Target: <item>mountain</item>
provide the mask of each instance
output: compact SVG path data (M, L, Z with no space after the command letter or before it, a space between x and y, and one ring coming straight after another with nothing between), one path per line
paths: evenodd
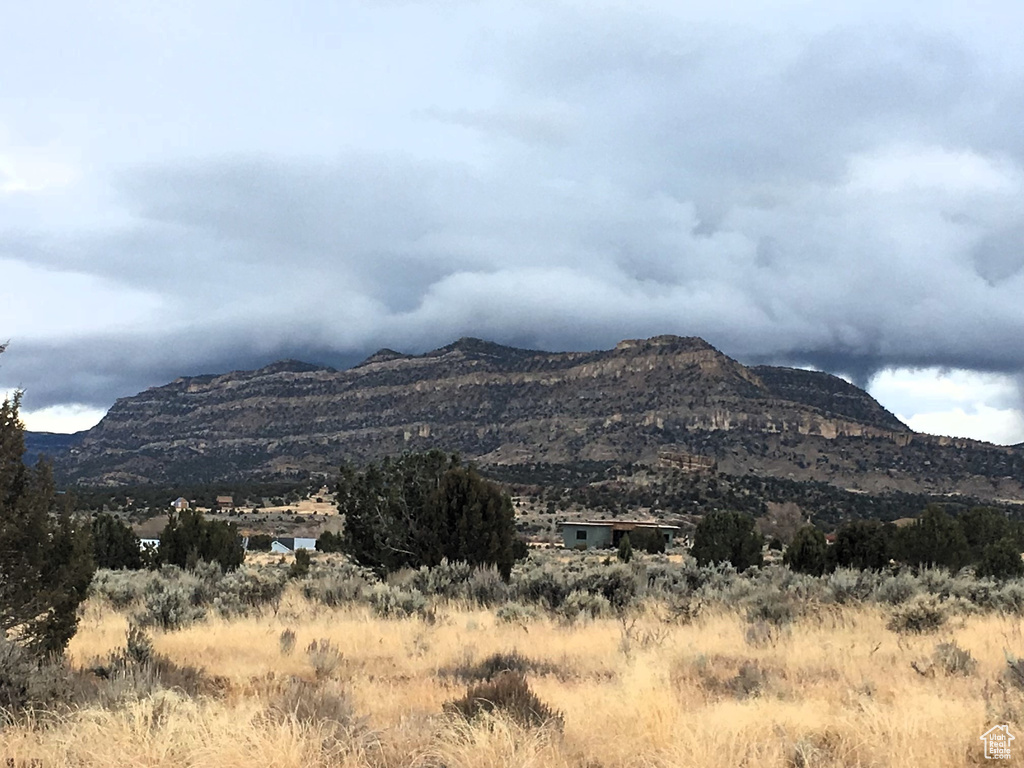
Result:
M24 435L25 449L23 460L27 465L33 465L43 456L52 457L65 455L80 442L85 433L81 432L71 434L42 432L32 432L26 431Z
M56 463L63 476L88 483L203 482L252 476L284 476L303 470L334 472L342 461L357 462L434 447L457 451L483 465L564 464L583 461L673 463L685 466L716 464L721 471L818 480L865 491L900 490L1010 498L1024 497L1024 450L916 434L861 389L827 373L766 366L746 367L698 338L661 336L621 342L612 350L557 353L519 349L469 337L419 356L382 349L355 367L341 371L287 360L259 370L184 378L117 401L108 414Z

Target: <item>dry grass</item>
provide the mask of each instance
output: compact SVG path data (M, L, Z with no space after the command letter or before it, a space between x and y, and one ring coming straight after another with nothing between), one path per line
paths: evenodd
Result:
M711 612L688 624L666 624L654 609L642 614L633 625L609 618L569 626L547 619L520 625L498 623L491 611L441 606L438 621L377 619L362 606L333 611L308 603L292 590L276 615L227 621L214 618L178 632L152 636L156 650L178 663L196 665L228 681L224 696L197 700L171 692L131 702L118 710L86 709L50 723L21 723L0 732L0 758L15 766L339 766L481 768L508 766L615 768L622 766L947 766L982 763L980 733L1009 718L1013 731L1024 710L1024 694L1002 682L1006 652L1024 653L1021 620L991 615L957 619L936 635L901 637L886 629L887 614L875 606L847 608L800 619L773 643L753 648L746 640L743 615ZM467 723L443 714L444 703L465 695L466 682L438 672L514 649L551 673L527 674L532 690L564 719L564 729L524 729L498 716ZM91 602L68 653L79 666L124 644L124 617ZM918 672L941 641L954 641L979 662L972 675ZM325 639L338 649L342 658L327 680L318 681L305 647ZM323 720L301 707L280 704L313 687L325 698ZM295 652L284 656L278 639L285 628L296 632ZM330 713L348 708L356 714L350 722Z

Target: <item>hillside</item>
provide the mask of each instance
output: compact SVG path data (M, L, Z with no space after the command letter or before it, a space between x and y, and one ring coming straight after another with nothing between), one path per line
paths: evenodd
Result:
M28 432L24 432L25 445L25 452L22 460L30 466L35 464L42 457L58 457L63 456L79 443L84 433L82 432L70 434L43 432Z
M657 463L659 453L694 454L714 460L722 471L807 479L872 491L968 492L981 497L1016 498L1024 493L1024 451L915 434L865 392L829 374L775 367L745 367L699 338L664 336L622 342L611 350L557 353L519 349L467 338L416 357L385 349L344 372L287 360L259 370L180 379L122 400L57 463L64 476L91 483L198 482L245 476L283 476L300 471L334 471L342 461L359 462L403 451L441 447L490 465L565 464L582 461Z

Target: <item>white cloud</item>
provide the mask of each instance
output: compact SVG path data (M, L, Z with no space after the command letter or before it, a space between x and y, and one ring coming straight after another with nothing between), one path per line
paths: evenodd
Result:
M915 430L931 434L971 438L1001 444L1013 444L1024 442L1024 415L1018 406L1018 389L1010 376L962 370L944 370L935 368L917 369L900 368L883 371L872 380L869 391L877 400Z
M70 186L81 177L80 171L69 158L67 151L55 144L28 145L14 141L4 125L0 123L0 201L4 200L3 196L18 193L37 193Z
M910 417L900 416L903 421L916 431L937 435L969 438L986 441L1002 445L1010 445L1024 442L1024 415L1018 410L992 408L978 402L969 413L960 408L939 412L919 413Z
M33 411L24 411L20 415L27 430L37 432L72 433L88 429L97 424L105 414L105 410L83 405L70 404L49 407Z
M1020 171L1011 163L984 156L966 149L952 150L935 146L896 145L857 155L850 160L850 189L861 192L892 193L916 189L933 189L955 194L985 193L1008 194L1020 193L1022 184Z

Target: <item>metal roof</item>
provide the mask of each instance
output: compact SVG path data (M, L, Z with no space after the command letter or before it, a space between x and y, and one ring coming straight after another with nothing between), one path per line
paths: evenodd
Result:
M606 527L615 530L630 530L638 528L652 528L674 530L682 530L679 526L655 521L629 521L608 520L604 521L561 521L557 523L559 527L569 526L588 527Z

